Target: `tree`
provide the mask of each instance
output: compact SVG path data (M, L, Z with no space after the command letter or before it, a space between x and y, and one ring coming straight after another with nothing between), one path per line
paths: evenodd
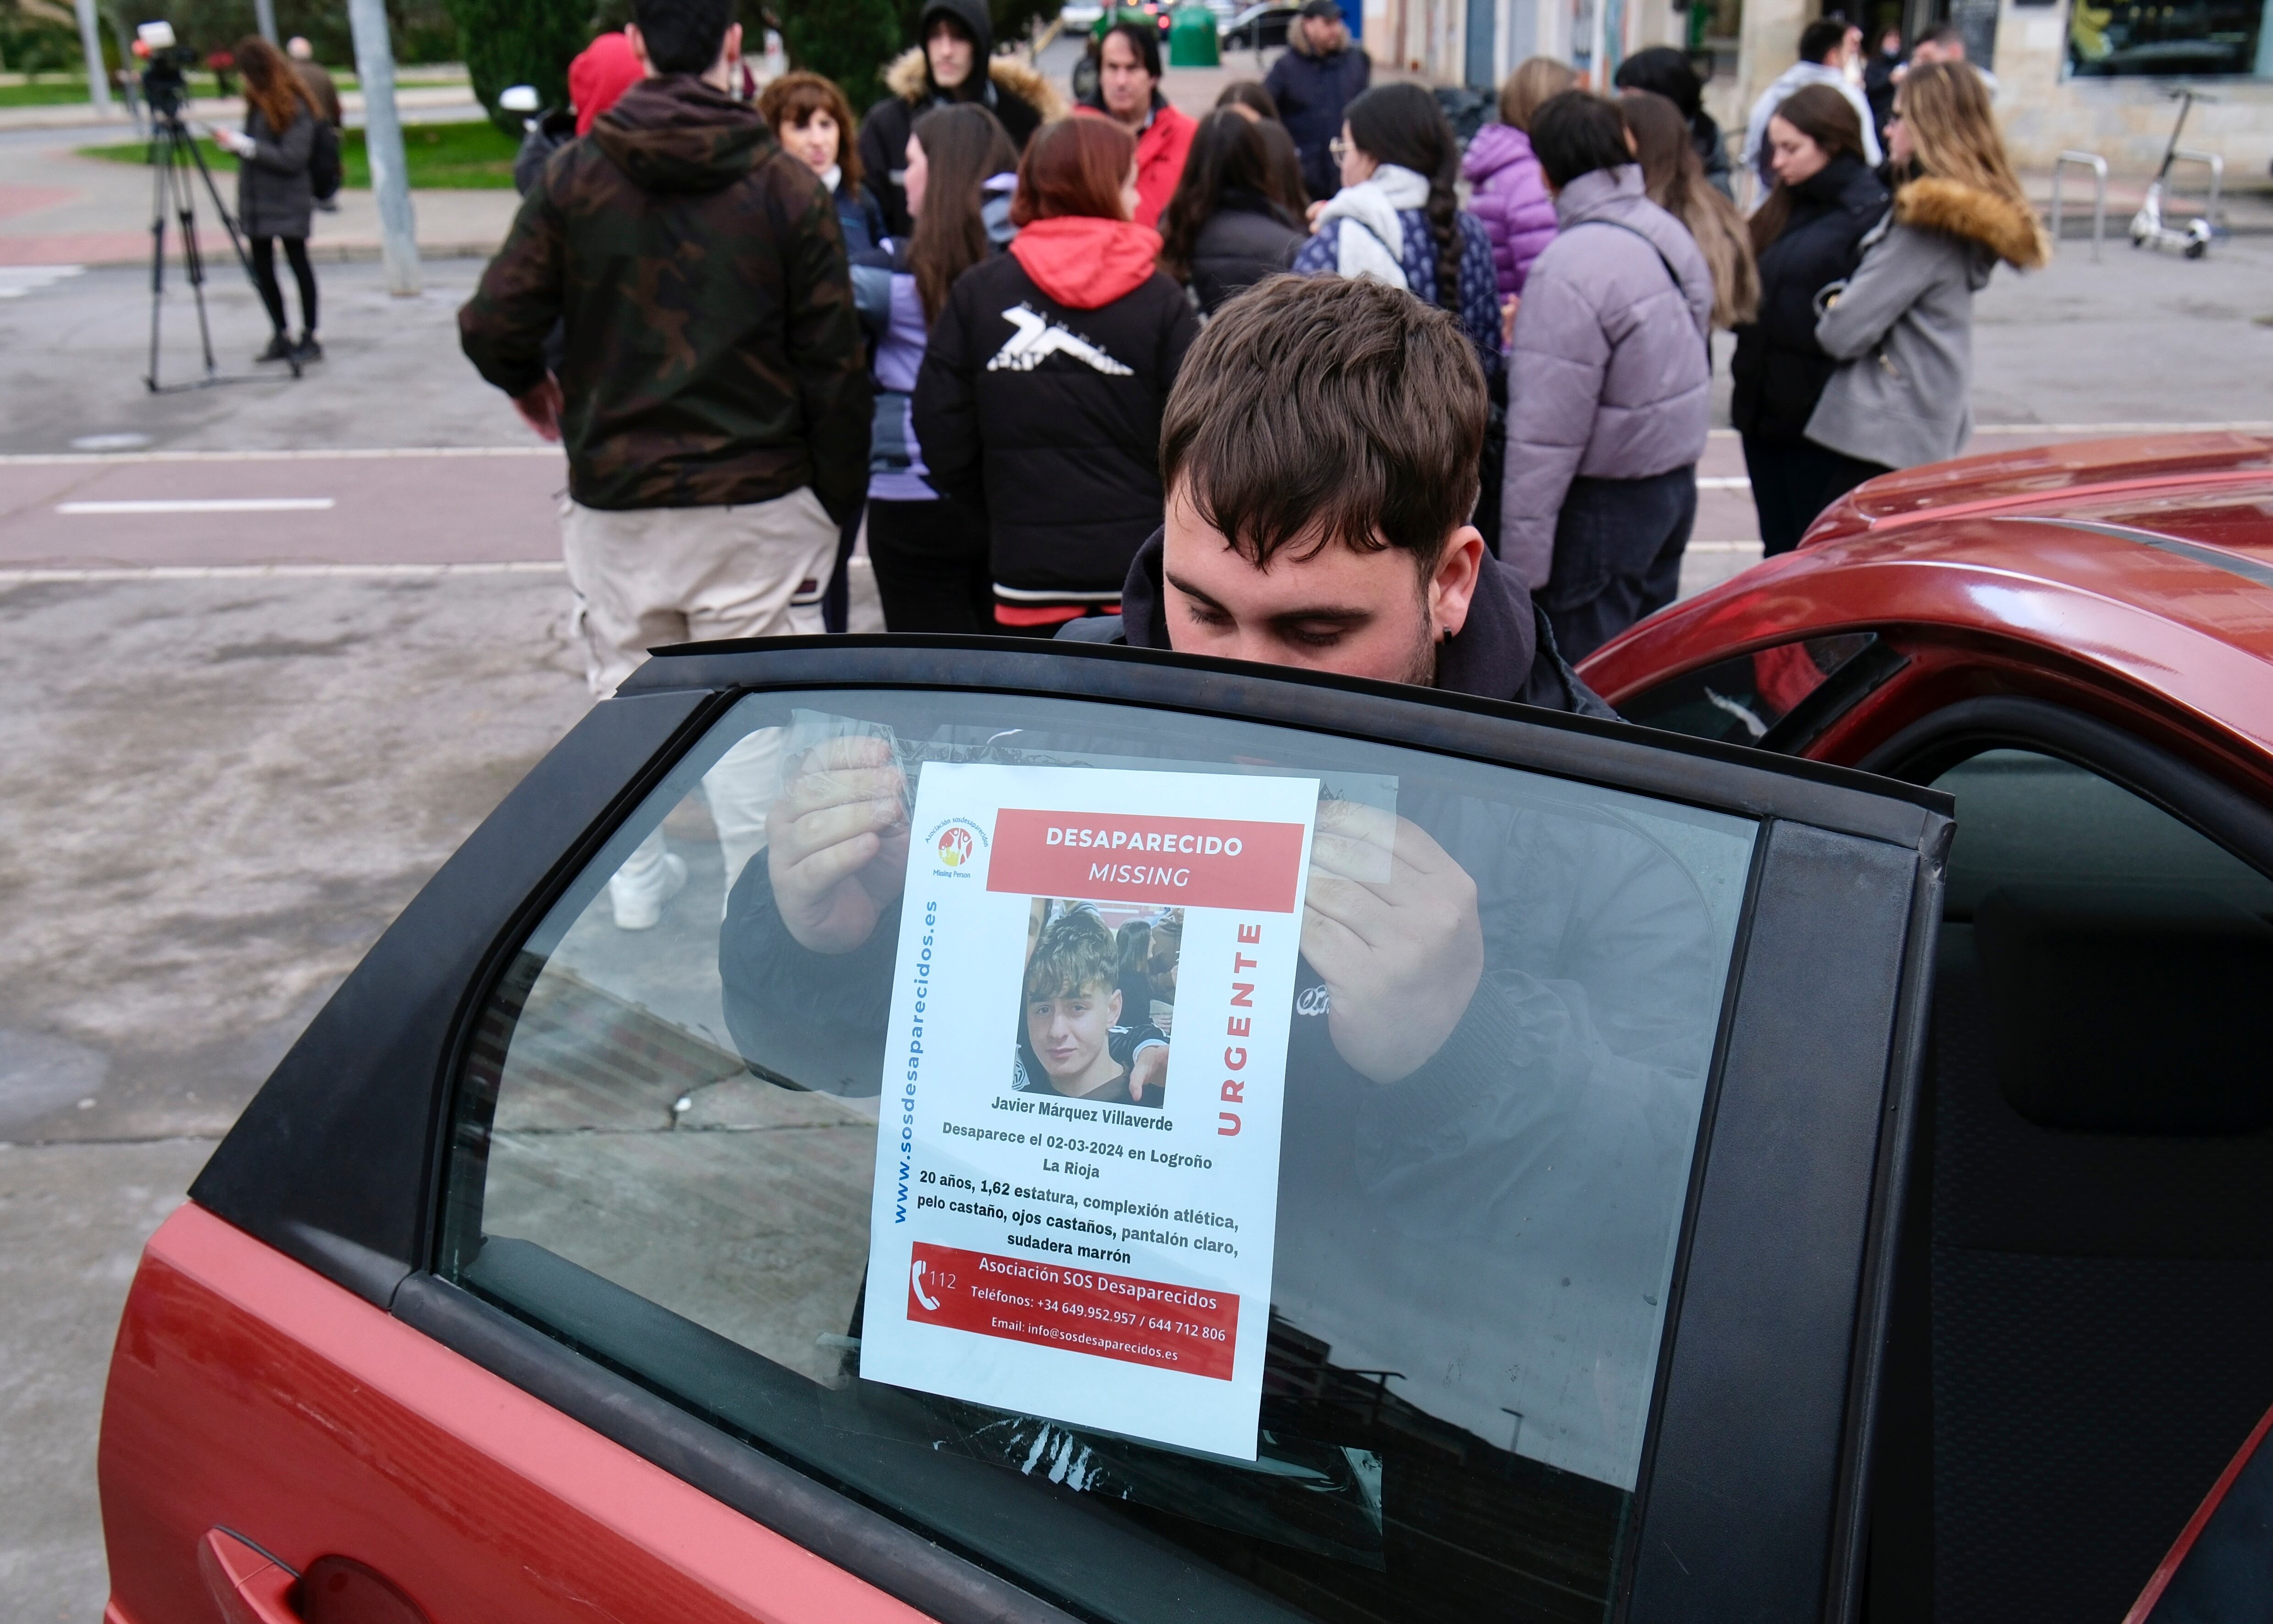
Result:
M797 66L824 75L839 84L856 110L864 109L884 94L881 70L912 35L912 22L903 18L901 0L802 0L783 8L779 26L789 57Z
M589 41L589 0L447 0L475 94L499 129L511 136L521 134L521 116L499 111L497 99L505 89L523 83L536 87L541 107L567 105L566 71L570 63Z

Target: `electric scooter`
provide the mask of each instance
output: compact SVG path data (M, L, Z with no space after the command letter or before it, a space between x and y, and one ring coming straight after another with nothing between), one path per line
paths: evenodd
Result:
M2180 101L2179 112L2157 175L2147 191L2142 204L2131 222L2130 235L2134 248L2147 246L2180 250L2188 259L2200 259L2205 255L2212 236L2211 221L2201 216L2193 217L2183 228L2166 224L2163 216L2163 202L2186 119L2195 99L2210 100L2189 86L2170 93Z

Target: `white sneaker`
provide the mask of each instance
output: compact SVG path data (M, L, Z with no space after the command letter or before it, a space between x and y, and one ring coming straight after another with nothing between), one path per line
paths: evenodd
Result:
M620 872L610 879L608 887L616 928L626 931L642 931L653 928L659 923L664 905L684 887L689 876L685 860L675 854L666 854L642 874L634 877Z

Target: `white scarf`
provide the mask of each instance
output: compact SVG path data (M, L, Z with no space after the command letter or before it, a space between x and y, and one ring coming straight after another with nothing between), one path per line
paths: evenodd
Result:
M1398 165L1382 164L1367 181L1339 191L1322 207L1317 225L1338 219L1347 222L1337 236L1338 273L1346 277L1370 276L1397 288L1409 291L1409 283L1401 262L1403 231L1399 211L1426 206L1431 183L1419 173Z
M833 198L836 196L843 179L843 170L841 165L832 163L827 169L821 172L818 177L829 195Z

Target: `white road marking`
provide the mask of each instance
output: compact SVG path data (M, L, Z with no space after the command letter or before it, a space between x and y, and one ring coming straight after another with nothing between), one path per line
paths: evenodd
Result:
M509 446L358 448L330 449L34 453L0 455L0 467L103 466L146 463L227 463L312 460L378 460L408 459L563 458L565 454L558 445L541 444Z
M69 501L56 505L56 513L69 516L241 513L327 511L336 505L334 498L244 498L117 500Z
M1699 490L1740 490L1750 492L1751 482L1747 476L1699 476L1695 483Z
M0 266L0 299L19 298L38 289L80 274L86 269L81 264L64 265Z
M1691 541L1685 549L1685 552L1722 553L1759 552L1764 545L1759 540L1724 540L1721 541Z
M513 562L422 564L307 564L0 568L0 587L27 584L253 579L338 578L429 578L457 575L564 574L565 564L556 561L516 561Z

